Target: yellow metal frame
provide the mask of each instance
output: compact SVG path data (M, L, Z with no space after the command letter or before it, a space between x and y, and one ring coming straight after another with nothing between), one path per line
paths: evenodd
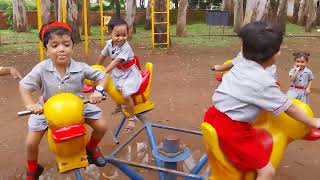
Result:
M151 30L151 35L152 43L151 41L153 51L155 47L155 45L159 45L166 44L168 49L170 46L170 1L168 0L166 0L166 11L160 12L155 12L154 5L155 5L155 1L153 0L151 0L151 26L152 32ZM165 43L155 43L155 37L153 37L157 34L166 34L167 38L167 42ZM166 33L159 33L155 32L155 25L159 25L160 24L166 24ZM158 14L166 14L166 21L164 22L155 22L155 15L157 15Z
M101 48L103 48L105 44L104 45L105 41L104 43L104 37L103 22L103 0L100 0L100 28L101 42Z

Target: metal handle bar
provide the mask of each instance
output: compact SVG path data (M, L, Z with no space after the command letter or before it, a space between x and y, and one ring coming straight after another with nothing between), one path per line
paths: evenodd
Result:
M25 111L21 111L16 114L19 116L23 116L27 115L34 114L34 112L29 110L23 110ZM90 101L86 99L87 100L83 100L84 105L85 104L90 103ZM106 100L106 96L104 96L103 95L102 100Z

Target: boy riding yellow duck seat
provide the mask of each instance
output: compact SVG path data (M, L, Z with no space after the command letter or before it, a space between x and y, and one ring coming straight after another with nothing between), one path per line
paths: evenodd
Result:
M253 126L259 130L259 136L261 140L269 151L270 156L270 160L275 168L277 168L281 160L287 146L291 142L298 139L313 140L319 139L320 137L319 131L314 131L307 126L298 121L295 120L284 113L282 113L278 116L275 116L270 113L266 112L262 112ZM238 169L232 164L224 154L222 150L219 146L218 135L217 137L216 131L209 123L205 122L201 125L204 141L208 156L210 167L211 165L211 176L208 178L211 180L254 180L256 176L256 172L254 171L245 172ZM292 101L306 112L308 116L313 117L313 113L308 105L296 99L292 99Z

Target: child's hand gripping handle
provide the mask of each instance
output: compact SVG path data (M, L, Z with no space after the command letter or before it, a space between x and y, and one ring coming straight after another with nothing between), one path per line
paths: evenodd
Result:
M24 110L26 111L21 111L17 113L19 115L17 116L22 116L34 114L34 111L28 110ZM90 103L90 100L86 100L88 99L84 100L83 99L84 104ZM106 97L104 96L103 95L102 100L106 100Z

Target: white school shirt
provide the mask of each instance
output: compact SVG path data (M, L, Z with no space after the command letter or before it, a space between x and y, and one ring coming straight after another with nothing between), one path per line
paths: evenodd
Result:
M225 74L222 82L216 90L212 98L213 104L219 111L224 113L232 119L237 121L248 122L253 122L256 118L262 109L269 111L276 115L287 110L292 103L285 94L281 92L280 88L276 85L275 81L265 69L259 64L253 61L242 58L240 63L239 63L231 69L229 73Z
M76 61L71 58L70 64L68 65L66 73L64 77L61 77L60 74L55 67L51 59L47 59L39 63L20 81L20 85L25 88L31 91L40 90L41 96L46 100L52 96L56 94L64 92L68 92L76 94L82 94L82 88L84 84L83 80L87 79L95 81L99 80L103 78L105 74L103 71L91 68L90 66L84 63Z
M122 69L114 68L111 73L111 75L113 82L116 87L122 94L126 96L131 95L137 92L139 89L142 82L142 77L140 71L136 65L135 64L130 67L131 68L126 69ZM107 41L105 46L103 50L101 51L101 55L106 56L110 56L113 60L118 58L122 59L124 64L128 61L132 60L134 58L134 54L128 42L126 42L122 45L113 47L112 43L112 39Z
M276 72L277 68L275 64L272 65L264 69L269 72L274 79L277 80L277 74ZM242 52L239 52L236 57L232 60L232 64L235 65L242 61L244 58Z

